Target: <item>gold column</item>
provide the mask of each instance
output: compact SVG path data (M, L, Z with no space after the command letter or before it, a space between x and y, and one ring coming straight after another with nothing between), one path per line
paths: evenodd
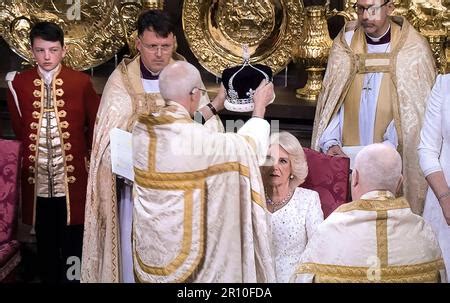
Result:
M308 77L305 87L296 90L296 97L300 99L313 102L316 101L322 86L323 71L324 71L332 41L329 36L326 17L326 7L322 6L309 6L305 8L305 14L304 29L299 46L294 56L294 61L303 63L305 67Z

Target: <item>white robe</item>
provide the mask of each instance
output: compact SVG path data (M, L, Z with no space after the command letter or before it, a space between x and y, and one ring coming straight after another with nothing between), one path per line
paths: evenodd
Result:
M383 75L383 73L367 73L364 78L364 87L371 89L362 90L360 102L359 125L360 142L362 146L368 145L374 143L373 138L376 114L378 96ZM330 147L334 145L342 146L342 133L344 121L344 105L342 105L338 112L338 114L333 118L321 137L319 143L320 148L323 152L327 152ZM384 143L390 144L395 148L397 148L398 142L398 138L393 119L388 126L384 135ZM368 49L368 53L384 53L390 51L390 43L376 45L372 44L367 44ZM349 31L345 33L345 39L350 46L354 31Z
M113 128L119 128L126 131L130 129L137 117L142 114L156 111L165 104L159 93L146 93L146 90L154 91L156 86L152 81L142 80L140 69L140 56L130 59L124 59L110 76L104 88L97 116L91 155L86 203L83 245L83 256L81 270L81 282L121 282L125 274L127 281L132 281L130 267L129 248L131 240L129 231L131 222L130 202L131 189L124 187L117 193L116 180L116 175L112 173L110 149L110 133ZM223 127L218 117L214 116L204 125L216 130L222 131ZM203 96L200 102L200 106L209 103L209 97ZM126 259L123 267L122 256ZM126 224L122 229L120 222ZM117 198L124 199L123 204ZM124 232L123 237L120 231Z
M135 283L133 268L132 245L131 235L133 218L133 207L132 182L126 182L120 192L121 196L121 200L119 202L119 210L121 249L122 282L127 283ZM142 78L142 84L146 93L159 93L159 80L148 80ZM202 105L206 101L202 99Z
M424 125L421 134L421 140L418 149L420 164L425 176L427 176L438 171L443 171L447 183L450 187L450 92L450 75L439 75L430 95L426 111ZM439 203L432 189L430 187L427 192L423 216L426 221L430 223L438 238L447 270L447 276L450 277L450 228L445 219Z
M407 201L403 198L394 199L392 193L384 191L373 191L362 196L360 200L342 205L320 224L312 239L308 243L295 274L291 278L292 282L306 283L315 282L321 283L340 282L411 282L446 282L445 267L436 237L431 227L419 216L413 214Z
M168 102L162 113L140 118L133 130L133 159L135 174L134 192L133 243L132 249L135 275L140 282L226 282L230 283L251 282L275 282L275 275L271 247L270 216L265 206L264 193L258 162L263 163L267 152L270 126L264 119L252 118L237 133L222 134L209 130L202 125L193 121L184 107L174 102Z

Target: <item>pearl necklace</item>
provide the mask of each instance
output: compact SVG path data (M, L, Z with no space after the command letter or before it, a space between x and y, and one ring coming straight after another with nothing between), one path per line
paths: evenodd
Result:
M275 211L279 209L285 205L291 198L293 194L293 190L292 190L290 191L289 191L287 196L283 199L277 202L278 201L275 201L271 200L267 194L268 193L265 193L267 204L271 205L273 209L273 211Z

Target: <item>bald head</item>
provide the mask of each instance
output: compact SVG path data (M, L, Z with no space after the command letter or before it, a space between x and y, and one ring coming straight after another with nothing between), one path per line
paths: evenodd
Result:
M395 194L402 179L402 162L399 153L392 147L388 145L379 143L368 145L359 152L355 159L354 172L352 183L352 193L353 199L359 199L359 197L367 192L374 190L388 190Z
M182 103L189 99L190 94L195 87L202 87L202 83L200 74L196 67L189 63L184 61L177 61L166 66L162 71L159 77L159 83L160 93L165 100L176 101L174 102Z

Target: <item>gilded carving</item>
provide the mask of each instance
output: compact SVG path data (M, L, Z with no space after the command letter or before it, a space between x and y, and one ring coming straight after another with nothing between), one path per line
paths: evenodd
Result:
M298 43L301 30L303 5L302 1L292 0L225 0L221 1L213 0L185 0L183 6L182 18L184 31L190 47L202 66L215 75L219 77L225 68L242 63L242 45L247 43L251 57L251 63L261 63L270 66L275 73L284 69L291 59L292 50Z
M216 21L222 33L234 43L239 44L243 43L252 46L258 44L268 37L273 30L275 25L275 10L270 1L262 1L252 0L246 1L237 0L233 1L224 1L222 6L219 2L216 18Z
M110 0L106 1L94 0L60 1L3 0L0 4L0 34L15 52L29 62L34 62L30 49L28 34L32 24L42 20L52 21L61 26L65 32L65 42L68 47L68 51L64 60L65 64L77 70L85 70L103 63L112 58L125 44L124 32L120 23L118 12L118 7L127 0Z

